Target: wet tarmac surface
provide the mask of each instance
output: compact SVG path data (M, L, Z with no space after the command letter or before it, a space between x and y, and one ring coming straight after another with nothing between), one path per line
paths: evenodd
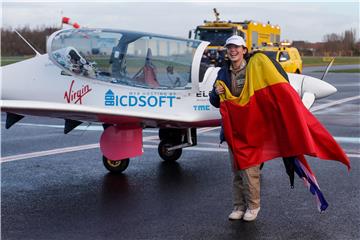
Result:
M350 157L352 168L350 172L338 162L308 158L329 205L325 213L318 213L314 197L307 190L300 179L295 178L295 188L291 189L282 162L276 159L266 164L262 172L261 185L261 209L258 219L251 223L240 221L229 222L227 217L232 208L231 197L231 172L225 144L219 148L218 129L198 134L198 147L184 150L181 158L176 163L170 164L162 161L157 152L158 139L145 141L145 152L143 156L131 160L128 169L121 175L110 174L102 165L100 149L95 147L85 150L60 153L1 163L1 239L8 239L179 239L360 239L360 196L359 192L360 174L360 119L360 99L350 101L313 112L336 138ZM98 143L101 131L95 129L76 130L65 136L62 128L57 128L64 121L44 118L27 117L7 131L4 129L3 118L1 128L2 156L6 157L28 153ZM326 80L338 87L338 93L316 102L316 106L359 95L360 89L360 74L351 74L329 73ZM145 136L157 136L155 129L144 132ZM309 73L318 78L323 73ZM52 126L40 126L47 123Z

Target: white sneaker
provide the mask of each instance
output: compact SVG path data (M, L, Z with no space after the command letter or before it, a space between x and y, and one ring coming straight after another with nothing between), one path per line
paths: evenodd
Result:
M244 217L245 212L241 210L237 207L234 207L233 211L231 212L229 216L228 215L229 220L238 220L242 219L243 215Z
M253 209L247 209L243 217L243 220L246 221L254 221L257 217L259 210L260 212L260 206L259 208Z

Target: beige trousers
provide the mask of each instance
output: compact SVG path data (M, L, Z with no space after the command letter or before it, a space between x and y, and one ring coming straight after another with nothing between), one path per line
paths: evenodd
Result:
M232 165L233 173L233 202L234 206L241 210L246 210L247 208L254 209L260 207L260 165L259 165L242 170L236 170L234 167L234 160L233 155L230 149L229 150L230 160Z

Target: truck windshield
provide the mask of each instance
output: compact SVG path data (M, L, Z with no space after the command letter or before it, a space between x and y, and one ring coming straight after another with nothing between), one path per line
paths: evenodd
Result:
M196 30L195 34L195 38L201 40L210 42L210 45L208 46L224 46L225 44L226 39L230 37L234 34L232 29L200 29L200 28Z

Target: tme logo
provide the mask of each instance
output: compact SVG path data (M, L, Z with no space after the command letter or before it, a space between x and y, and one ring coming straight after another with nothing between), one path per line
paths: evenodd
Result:
M68 102L66 103L71 103L78 104L76 103L82 104L82 100L84 96L92 90L89 85L82 86L81 89L75 90L74 91L73 87L75 80L72 80L71 84L70 85L69 90L65 92L64 97L64 99Z

